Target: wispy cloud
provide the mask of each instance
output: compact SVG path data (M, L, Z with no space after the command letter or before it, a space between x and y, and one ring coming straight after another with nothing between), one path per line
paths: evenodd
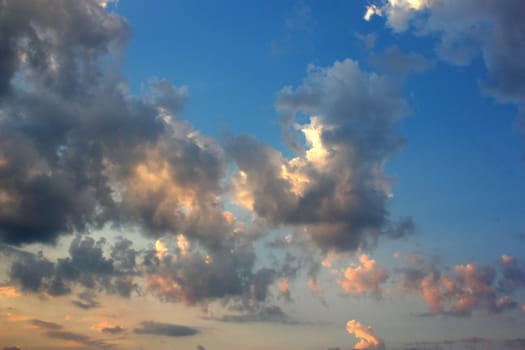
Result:
M143 321L141 325L132 331L136 334L142 334L162 336L173 337L179 337L192 336L197 334L200 331L196 328L174 324L162 323L151 321Z

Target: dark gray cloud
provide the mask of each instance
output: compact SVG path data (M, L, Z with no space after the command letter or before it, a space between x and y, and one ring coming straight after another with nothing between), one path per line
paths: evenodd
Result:
M197 346L197 350L205 350L207 349L203 346L199 344Z
M126 22L116 14L108 13L94 1L58 1L53 3L9 0L2 3L0 13L0 27L2 31L0 67L5 73L1 77L0 121L0 241L15 245L34 242L54 243L60 235L100 228L109 222L117 228L140 227L144 233L157 236L181 232L209 247L221 244L223 236L232 231L231 223L222 215L223 207L217 198L224 192L222 181L225 175L226 166L219 145L197 132L190 125L176 118L188 96L186 88L178 88L161 79L151 80L148 94L136 97L126 94L125 79L120 76L121 53L129 32ZM113 257L121 270L133 264L133 252L125 250L125 242L115 248Z
M401 50L398 46L394 45L387 48L382 52L378 53L371 53L368 58L368 63L377 70L382 73L392 76L401 78L405 77L411 73L417 73L422 72L430 68L432 64L430 60L424 57L423 55L412 52L406 53Z
M225 300L236 299L263 301L267 298L269 285L277 278L277 273L273 270L264 268L254 271L255 254L251 245L236 246L232 251L217 250L205 256L198 252L189 252L185 255L179 256L175 259L168 258L157 264L146 261L148 274L146 278L146 290L156 295L161 299L167 301L181 301L190 305L209 300L224 298Z
M91 79L96 79L97 69L96 59L99 54L103 54L115 47L122 46L128 38L129 30L126 23L121 17L108 14L93 1L71 2L66 0L52 1L42 1L37 4L26 0L4 1L0 8L0 26L2 30L0 65L1 72L0 89L1 96L9 93L12 86L12 79L16 72L22 65L27 67L28 74L41 85L51 88L67 95L76 93L89 85ZM61 11L52 11L53 8ZM52 70L47 69L51 66Z
M86 309L98 306L94 291L103 290L129 298L132 291L138 290L138 286L134 281L135 271L117 269L113 264L113 260L104 257L103 248L106 243L105 238L97 241L90 237L77 236L71 241L68 258L60 258L55 262L50 261L41 254L19 254L11 266L9 275L12 282L20 286L23 291L37 293L45 292L55 296L70 294L75 287L80 286L88 289L84 292L79 294L77 300L73 301L74 305Z
M395 122L406 113L406 105L396 89L385 79L375 74L362 71L356 62L348 59L328 67L310 67L302 85L296 88L286 87L279 93L276 105L283 117L288 142L297 153L297 157L287 160L281 153L249 136L231 137L227 148L241 172L234 180L234 186L239 194L239 201L254 210L257 215L275 225L291 226L306 234L323 250L352 250L372 244L388 225L388 215L389 181L382 171L383 163L400 149L404 141L393 128ZM303 115L311 116L309 122L296 127L302 130L306 142L300 142L287 127L299 124Z
M98 307L100 304L96 299L96 294L89 290L87 290L77 295L78 299L72 301L72 304L82 309L86 310Z
M415 224L412 218L408 217L405 217L400 219L396 222L390 225L385 231L385 233L389 238L394 239L406 238L408 236L412 235L415 231Z
M22 350L22 348L17 346L8 346L6 347L2 348L5 350Z
M107 349L112 348L115 346L109 343L102 340L98 340L83 334L66 331L58 330L51 330L44 333L43 335L50 338L62 340L75 342L83 345L99 349Z
M106 327L101 329L101 332L107 334L115 335L116 334L120 334L126 332L126 329L120 326L115 326L113 327Z
M196 335L199 331L195 328L175 324L161 323L150 321L141 322L141 326L132 330L136 334L141 334L162 336L173 337L179 337Z
M32 319L34 320L30 320L29 323L36 327L48 330L58 330L63 328L64 327L56 323L44 321L37 319Z
M105 202L104 186L94 185L104 177L96 174L101 169L95 167L97 159L90 157L81 160L78 153L93 154L99 146L74 138L80 131L78 126L87 115L81 112L89 104L88 99L99 97L96 90L102 87L99 57L121 47L127 39L128 29L124 20L120 17L108 14L93 1L77 2L73 1L41 2L22 1L2 1L0 12L0 26L2 30L0 66L3 72L0 84L0 108L3 116L0 121L0 156L5 164L0 169L0 191L5 195L6 201L2 201L0 213L0 239L13 244L36 241L52 242L59 233L75 229L83 230L88 223L96 223L100 217L95 211L96 201ZM19 84L12 78L19 73L23 83Z
M136 258L138 253L133 247L133 242L127 239L122 237L118 237L116 243L112 246L111 253L111 259L113 260L115 267L121 271L132 271L135 267L136 262Z
M222 199L228 189L228 160L221 146L178 118L189 95L186 87L176 87L162 79L151 79L148 92L140 96L127 94L126 79L121 75L122 53L129 35L129 29L124 18L105 10L95 1L42 1L36 5L29 1L7 0L0 5L0 71L0 126L0 244L19 245L37 242L53 244L63 235L74 234L67 256L52 262L41 255L8 253L15 258L9 272L10 280L25 292L46 293L55 296L71 294L77 287L86 289L71 303L85 310L98 306L95 295L101 290L127 297L140 290L136 279L145 275L145 289L167 301L181 301L191 304L222 298L253 299L260 302L268 298L268 287L278 276L269 269L255 270L254 239L266 233L264 229L240 230L234 216L226 211ZM103 239L98 241L88 236L88 232L108 226L120 231L136 230L155 238L183 234L187 241L200 249L169 262L159 260L154 253L134 250L131 240L121 237L109 247ZM166 288L164 281L180 286L178 290ZM140 258L145 262L145 266L136 266Z
M130 244L118 238L109 253L104 253L105 247L110 246L105 239L95 240L91 237L76 236L71 242L68 257L57 259L54 263L40 254L17 254L11 266L9 277L12 284L18 286L25 292L57 296L70 294L79 288L84 288L84 291L77 294L77 298L71 301L73 305L86 310L98 307L97 294L101 291L128 297L134 292L141 293L146 292L154 295L163 301L178 302L193 305L221 299L225 302L240 302L246 305L253 303L264 303L270 299L269 287L280 277L288 277L299 268L291 266L290 258L285 258L282 266L276 262L273 268L255 268L255 253L249 239L240 235L240 239L223 242L229 250L219 247L205 255L202 249L189 246L185 250L166 255L165 259L160 260L153 251L135 252ZM119 263L106 255L115 256L117 250L119 253L133 251L134 260L141 261L141 264Z
M40 255L27 255L13 263L10 270L10 276L11 280L17 283L23 291L34 292L39 292L46 288L49 284L49 280L54 276L54 264Z
M107 277L113 275L116 271L113 265L113 261L105 258L102 249L106 242L103 238L96 242L92 237L86 237L76 236L70 244L69 253L69 257L58 260L56 268L56 275L58 280L65 281L77 281L83 286L87 288L94 288L97 280L106 285L110 282L105 280Z

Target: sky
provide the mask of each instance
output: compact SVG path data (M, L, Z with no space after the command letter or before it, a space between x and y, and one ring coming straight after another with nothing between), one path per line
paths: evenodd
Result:
M0 3L0 350L100 349L211 350L249 349L260 350L390 350L525 350L525 2L521 0L395 0L271 1L5 0Z

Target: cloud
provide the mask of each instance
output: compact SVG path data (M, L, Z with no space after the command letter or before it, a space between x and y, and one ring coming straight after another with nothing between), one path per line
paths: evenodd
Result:
M402 51L397 45L387 47L382 53L371 53L368 58L369 64L380 72L388 75L402 78L412 73L417 73L422 72L430 68L433 63L422 55L412 52L406 53Z
M525 4L520 0L511 0L502 2L498 0L489 0L480 2L475 0L466 0L453 2L445 0L386 0L377 5L372 3L368 8L365 19L369 20L373 15L385 16L389 27L398 32L413 30L417 36L434 36L438 38L436 51L442 59L453 64L462 65L469 64L478 57L482 58L488 75L479 81L483 92L494 97L501 102L518 104L522 118L525 104L525 61L523 55L525 44L522 33L525 32L525 23L521 20L525 13ZM523 117L519 123L523 124Z
M288 141L298 156L287 160L279 151L248 136L230 137L226 150L232 157L240 170L233 180L237 203L254 211L258 217L278 226L282 225L295 228L308 236L323 250L349 251L372 244L389 224L387 205L390 194L388 178L383 173L383 163L402 146L403 140L394 130L393 125L406 111L405 102L385 78L361 70L356 62L347 59L330 67L310 66L303 84L296 88L284 87L279 94L275 105L282 115ZM297 115L302 113L309 115L309 121L304 124L295 123ZM287 128L294 124L299 140L295 139L292 131Z
M133 332L136 334L141 334L163 336L172 337L176 337L191 336L199 333L198 329L190 327L180 325L163 323L159 323L151 321L142 322L140 327L134 329Z
M2 348L5 350L22 350L22 348L17 346L8 346L6 347Z
M217 319L224 322L244 323L263 322L267 322L287 324L299 324L299 321L293 319L278 306L274 305L268 305L266 306L258 307L254 310L251 310L251 312L242 314L231 314L223 316Z
M42 290L47 282L54 274L54 264L49 261L40 255L27 255L14 262L11 266L9 274L12 281L19 284L22 291L37 292Z
M16 297L20 296L20 294L17 290L17 289L11 286L0 286L0 297Z
M87 115L80 110L80 105L85 110L98 108L94 104L89 109L89 98L99 98L103 84L100 80L101 68L97 61L99 57L119 49L126 42L129 30L125 21L119 16L108 14L93 1L78 2L58 1L49 6L46 2L34 3L22 0L4 2L1 19L3 34L0 43L2 54L0 58L0 110L3 116L0 122L0 157L2 165L0 169L0 239L9 243L18 244L36 241L53 242L58 234L76 229L83 230L87 224L96 223L100 217L95 211L96 202L104 202L104 186L97 186L93 183L104 178L96 166L93 150L73 134L90 133L91 123L100 118L82 119ZM86 156L85 161L75 158L80 151ZM84 127L78 127L83 119ZM24 115L23 120L16 116Z
M172 253L166 251L161 262L157 257L155 251L147 250L136 252L131 245L119 238L114 246L102 238L96 241L90 236L76 236L71 242L67 258L58 258L53 263L41 254L20 254L16 256L9 272L10 282L22 291L39 294L57 296L69 295L79 286L85 290L77 295L77 299L71 301L73 305L83 309L90 309L98 307L97 294L103 292L129 297L132 292L152 294L163 301L174 302L183 302L189 306L221 299L225 302L241 302L247 305L251 303L266 303L269 299L271 286L280 278L292 277L298 267L290 266L290 261L285 258L282 267L275 261L275 268L262 267L255 269L255 253L249 236L238 235L227 237L220 246L206 252L202 247L193 247L179 235L178 243L179 247ZM111 247L108 254L106 247Z
M521 271L516 259L508 256L503 261L513 266L503 264L499 266L499 270L493 267L476 265L471 263L455 266L451 273L445 274L438 266L429 263L419 256L418 267L403 268L398 271L404 276L400 286L402 292L417 292L427 304L432 313L440 313L455 316L469 316L475 310L484 310L492 314L497 314L518 308L518 304L508 293L524 286L514 284Z
M365 50L369 51L373 49L375 47L377 39L377 34L373 33L363 34L359 33L355 33L354 36L357 39L362 42L363 46L364 46Z
M120 271L132 271L135 267L136 263L136 259L138 252L132 247L133 243L132 241L121 237L117 237L117 241L115 243L112 247L111 252L111 258L113 261L115 267Z
M19 286L22 291L36 293L46 293L54 296L69 295L76 286L86 287L87 291L78 295L79 299L72 302L78 307L86 309L98 306L92 290L104 290L110 293L118 294L128 298L132 291L138 290L138 286L134 281L135 270L130 270L129 266L123 270L119 270L112 259L104 257L103 249L106 244L106 239L101 239L97 241L90 237L76 236L72 241L69 248L69 256L64 258L58 258L56 262L50 261L41 254L19 254L11 265L9 276L12 283Z
M289 281L286 279L280 279L278 283L278 289L281 296L285 298L285 300L291 301L291 296L289 286Z
M386 16L389 26L396 31L402 31L406 30L413 15L418 11L424 10L432 6L433 1L423 0L385 0L382 5L371 4L367 6L367 9L364 18L366 21L370 21L373 16Z
M3 30L0 63L0 150L0 241L16 245L35 242L55 243L61 235L86 232L111 223L116 228L139 228L142 232L156 237L183 232L188 239L198 241L206 247L220 245L223 237L233 231L233 223L224 216L220 196L224 193L223 182L226 172L226 163L219 145L177 118L188 96L187 88L174 86L162 79L151 80L148 92L140 96L129 96L124 78L120 75L123 49L129 34L128 26L122 17L106 11L94 1L73 2L61 0L50 6L43 2L36 6L30 1L6 1L0 19ZM117 246L114 256L119 265L132 262L133 257L119 255Z
M10 312L8 312L4 314L5 318L10 322L23 322L29 320L29 317L23 315L17 314Z
M104 349L113 348L114 345L101 340L97 340L83 334L66 331L58 330L51 330L44 333L44 336L55 339L74 342L83 345L96 348Z
M273 281L273 276L265 275L261 272L252 273L255 255L250 246L240 246L230 252L219 250L212 252L209 257L198 252L187 253L187 255L169 256L157 265L150 265L145 275L146 284L145 290L158 296L161 300L170 301L181 301L189 305L195 304L203 301L221 298L251 296L263 300L266 296L266 290ZM253 294L247 295L251 290Z
M126 21L117 14L105 11L100 1L77 2L58 0L48 7L45 1L35 6L30 0L5 2L0 17L3 36L0 40L0 200L0 250L15 257L9 271L10 279L21 291L59 296L72 294L79 287L86 289L72 304L87 310L99 305L93 293L103 291L128 297L141 288L165 301L181 301L191 305L216 299L251 299L262 303L269 296L268 288L281 276L274 269L256 268L253 241L267 232L265 224L252 230L238 223L233 214L225 209L224 198L230 189L229 176L231 161L219 143L195 130L190 123L178 119L190 94L185 86L177 87L162 79L150 79L147 91L141 95L130 95L122 72L122 55L130 33ZM110 226L122 232L136 230L157 241L156 252L137 251L128 238L118 238L110 247L104 239L95 240L86 233ZM14 246L32 243L55 244L62 236L73 235L68 255L52 261L41 254L19 253ZM178 239L176 250L168 251L167 243L174 237ZM308 19L309 11L305 6L297 19Z
M97 324L91 326L91 329L103 334L114 335L120 334L127 333L127 329L125 327L113 324L103 320Z
M359 297L369 295L379 298L382 296L382 285L388 280L388 274L385 269L378 266L375 260L371 259L367 254L361 254L359 257L359 265L353 267L351 266L345 269L343 278L337 280L343 289L345 294L351 294Z
M400 239L405 238L415 233L415 224L412 218L408 217L403 217L398 220L388 227L385 232L386 236L392 239Z
M525 268L522 261L521 263L517 258L507 255L503 255L501 258L501 266L503 278L500 282L499 288L506 292L511 292L516 289L525 287Z
M355 320L348 321L346 326L347 332L354 335L359 341L354 347L354 349L370 349L383 350L385 349L385 345L382 339L376 335L372 328L361 323Z
M113 327L105 327L101 329L101 332L106 334L110 334L112 335L124 333L126 330L126 329L120 326L115 326Z
M100 303L96 301L96 294L91 291L87 290L77 295L78 299L72 301L72 304L82 309L86 310L98 307Z
M58 330L63 328L64 327L56 323L44 321L38 319L34 319L29 321L32 325L42 329L49 330Z

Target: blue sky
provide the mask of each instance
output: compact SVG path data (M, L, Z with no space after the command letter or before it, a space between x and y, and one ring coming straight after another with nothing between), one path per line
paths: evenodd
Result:
M525 185L524 148L525 74L525 5L519 0L260 1L53 1L7 0L0 9L0 113L0 349L171 349L224 350L233 348L262 349L525 349Z

